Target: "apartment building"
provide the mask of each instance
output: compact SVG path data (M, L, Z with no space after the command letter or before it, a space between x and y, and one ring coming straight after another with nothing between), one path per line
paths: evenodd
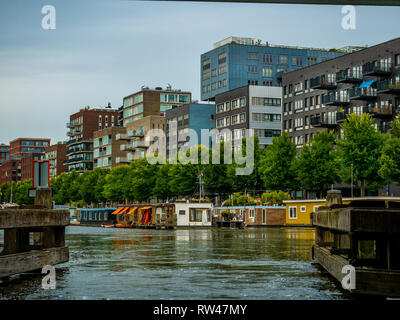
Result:
M1 144L0 145L0 166L2 162L9 160L10 145Z
M2 163L0 173L1 173L0 180L0 184L15 182L17 182L21 181L21 159L16 159L14 160L8 160Z
M128 164L132 161L136 159L140 159L145 157L146 151L150 145L153 141L146 141L145 137L149 130L154 129L159 129L165 131L165 117L163 116L150 115L136 121L130 122L126 125L126 134L117 134L116 139L117 141L121 141L120 151L126 152L124 156L118 157L116 159L116 164Z
M128 123L139 120L151 115L158 116L164 116L166 111L174 107L190 103L192 100L191 92L186 91L182 91L178 89L173 90L171 86L167 86L164 90L162 87L157 87L153 89L146 86L143 86L140 91L123 98L122 116L121 111L119 116L122 120L123 126L127 127Z
M45 160L49 160L50 168L50 178L54 178L56 177L67 170L66 159L67 161L67 146L65 142L58 142L58 143L45 148L45 152L44 157Z
M294 70L340 56L345 53L338 50L329 50L317 48L308 48L292 46L274 45L267 42L263 43L259 40L251 38L229 37L214 44L213 49L201 55L201 68L200 72L201 78L201 100L215 101L216 95L247 85L272 86L281 86L282 73Z
M313 134L322 129L336 130L340 133L340 125L349 113L368 113L373 117L375 125L384 133L389 129L391 121L399 111L400 103L400 37L392 40L298 70L283 74L283 129L288 133L299 149L305 143L310 143Z
M10 149L9 153L10 155L10 159L14 160L17 159L21 159L22 155L26 153L37 153L41 154L44 153L46 147L50 145L50 139L34 138L17 138L10 142Z
M201 144L201 130L203 129L210 130L215 128L215 104L208 104L192 103L189 104L173 108L166 111L166 147L167 157L169 157L170 152L176 152L181 149L182 145L186 144L187 147L191 147L195 145ZM179 135L188 135L189 140L182 141L178 140ZM189 136L189 129L196 133L196 136ZM208 146L212 148L211 139L208 142ZM171 122L175 122L177 126L171 126Z
M69 130L67 134L70 138L67 142L67 157L66 164L68 165L67 172L71 172L73 170L80 172L93 169L93 133L96 131L116 126L118 125L118 110L111 108L110 102L107 107L97 107L93 108L89 107L85 107L78 112L70 116L70 122L66 123Z
M111 169L117 165L116 159L126 156L126 152L121 151L121 147L124 143L122 139L117 140L117 135L125 135L128 130L124 127L114 126L116 127L111 127L100 130L94 132L93 136L94 142L93 146L94 168L107 168Z
M281 123L282 111L282 87L258 86L247 85L240 88L234 89L224 93L216 95L215 100L216 112L215 116L217 129L222 130L219 139L224 141L232 139L234 147L238 142L240 143L242 138L246 136L246 129L252 129L253 133L259 137L259 141L260 147L265 148L267 145L272 144L272 138L281 134L282 127Z

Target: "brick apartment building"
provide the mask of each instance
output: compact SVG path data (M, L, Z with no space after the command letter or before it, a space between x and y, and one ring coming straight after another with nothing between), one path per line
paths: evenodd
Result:
M43 157L45 148L50 144L50 139L36 138L18 138L10 142L9 155L9 160L4 161L1 163L0 180L0 184L13 181L16 182L21 182L32 178L32 161L41 159Z
M10 149L9 145L1 144L0 147L0 166L1 164L1 163L7 160L9 160L9 153Z
M151 89L149 87L143 86L140 91L125 97L123 99L122 114L120 112L120 117L122 117L122 124L126 127L128 123L138 120L150 115L159 116L164 116L165 111L181 105L191 103L192 96L190 92L177 89L173 89L169 86L165 89L158 87Z
M127 130L125 127L121 127L111 127L100 130L94 132L93 136L94 140L93 150L94 164L94 168L114 168L117 164L115 159L125 156L127 152L121 151L121 146L125 142L122 140L117 140L117 135L122 134L126 134Z
M58 143L45 148L45 152L44 159L49 160L50 164L50 178L54 178L56 177L67 170L67 166L65 162L67 158L66 154L67 150L67 146L65 142L60 142Z
M45 147L49 146L50 144L50 139L34 138L19 138L10 142L10 159L21 159L22 155L26 153L44 153Z
M67 123L67 128L71 129L67 133L70 139L67 142L67 158L66 162L68 165L67 172L74 170L81 172L93 169L93 133L96 131L111 127L118 126L118 110L111 108L110 102L107 107L98 107L94 108L86 107L82 109L78 112L70 116L70 122Z

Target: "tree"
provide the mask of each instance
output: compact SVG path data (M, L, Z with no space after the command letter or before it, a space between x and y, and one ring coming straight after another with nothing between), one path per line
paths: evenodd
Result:
M396 182L398 185L400 182L400 119L396 118L392 123L392 130L387 134L386 139L379 162L380 166L379 173L382 178L389 182Z
M287 133L283 132L281 136L273 138L273 143L266 148L265 156L261 159L259 167L259 172L266 188L274 190L292 190L296 188L294 167L293 167L296 154L296 148L294 144Z
M173 196L173 194L170 189L169 182L169 172L171 168L172 165L168 164L157 164L158 168L157 173L155 178L155 182L153 190L153 195L160 199L164 201L168 199Z
M158 166L150 164L145 158L139 159L133 161L129 166L128 178L129 190L128 199L133 200L140 201L144 201L149 199L153 194L153 190L157 173Z
M130 170L129 165L121 165L112 169L110 173L105 176L105 183L103 193L102 193L106 200L110 200L114 202L122 202L128 198L129 190L129 185L127 180L129 179L129 172Z
M324 131L320 131L312 138L312 146L304 145L295 163L295 168L298 182L301 187L306 190L318 191L321 199L323 196L323 191L327 189L332 184L339 181L339 166L335 149L335 141L336 137L333 132Z
M283 200L290 200L290 196L289 194L282 191L277 191L279 192L274 191L272 192L263 193L261 197L262 203L270 204L281 205L283 202Z
M367 184L372 190L376 190L386 183L378 173L379 169L379 159L382 153L382 148L384 141L384 137L373 125L371 116L365 113L358 115L353 113L348 116L347 121L342 124L341 128L343 131L343 138L337 140L339 157L341 164L341 175L346 182L350 182L350 168L353 168L353 180L360 184L361 193L361 197L365 197L365 189Z

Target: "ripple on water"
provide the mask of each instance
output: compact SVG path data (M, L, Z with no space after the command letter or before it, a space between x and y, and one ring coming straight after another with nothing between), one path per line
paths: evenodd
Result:
M314 240L312 229L274 229L222 230L213 229L168 231L164 230L114 229L67 226L66 240L70 250L70 261L57 267L57 290L41 290L41 275L34 274L17 276L6 286L0 286L0 299L180 299L342 299L347 297L337 283L310 262L310 248Z

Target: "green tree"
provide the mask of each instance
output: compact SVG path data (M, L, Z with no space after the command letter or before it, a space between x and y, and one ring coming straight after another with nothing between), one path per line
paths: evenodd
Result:
M296 148L294 144L287 133L283 132L281 136L273 138L273 142L272 145L268 146L266 150L265 155L260 161L259 170L260 174L266 188L273 190L292 190L296 189L294 163L296 155Z
M130 172L130 165L121 165L112 169L105 177L105 183L103 193L102 193L105 199L115 202L121 202L125 201L128 197L129 193L129 181L128 183Z
M154 165L148 163L147 159L144 158L135 160L129 165L130 169L128 175L129 193L128 198L129 200L144 201L149 199L153 194L153 190L157 174L158 166Z
M299 186L306 190L318 191L321 199L323 196L323 192L332 184L339 181L339 166L335 149L335 143L336 135L332 132L325 131L320 131L313 136L311 147L304 145L300 154L299 154L295 163L295 169Z
M379 162L380 166L379 173L381 177L389 183L391 182L395 182L400 185L400 119L396 118L392 123L392 128L390 132L386 134L386 138L385 142Z
M343 131L343 138L337 140L339 159L341 163L341 176L348 184L350 175L351 167L353 174L353 179L357 184L360 183L361 197L365 196L366 184L372 190L376 190L386 183L378 173L380 167L379 158L381 157L384 140L384 136L375 128L370 115L365 113L358 115L353 113L348 116L347 121L342 124L341 128Z

